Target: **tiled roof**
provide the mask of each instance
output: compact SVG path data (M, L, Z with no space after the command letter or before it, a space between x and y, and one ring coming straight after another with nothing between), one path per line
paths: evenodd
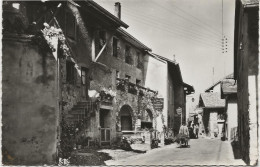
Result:
M230 94L237 93L237 84L235 80L233 79L226 79L222 81L221 84L221 90L225 96L225 94Z
M201 96L205 108L224 108L225 106L225 100L223 99L221 99L220 94L219 92L208 92L206 93L202 93Z

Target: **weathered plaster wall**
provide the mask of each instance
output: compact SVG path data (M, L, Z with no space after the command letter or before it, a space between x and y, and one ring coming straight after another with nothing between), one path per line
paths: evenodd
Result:
M157 122L157 130L159 130L161 132L163 129L163 125L166 125L167 127L168 107L168 102L167 83L167 79L168 75L167 70L167 62L160 60L148 55L146 55L145 58L144 66L144 70L146 74L145 79L145 87L149 87L150 89L158 91L158 97L163 98L164 100L164 107L162 113L162 117L164 118L158 117Z
M119 71L120 78L125 78L125 74L131 76L130 82L135 83L136 83L136 79L142 80L141 81L142 86L144 82L144 81L142 69L137 68L137 55L136 57L137 52L139 52L142 58L144 55L141 50L138 49L118 36L112 32L106 30L106 34L107 40L106 39L107 44L106 48L105 48L100 57L97 61L108 66L115 73L116 70ZM130 51L130 55L132 56L133 61L133 65L132 65L125 63L125 51L126 45L130 46L131 47ZM117 37L118 39L118 56L116 57L113 56L112 46L113 42L113 37Z
M235 135L232 130L233 129L237 128L238 124L238 120L237 105L237 99L233 98L228 98L227 101L227 114L228 130L227 128L228 137L227 135L228 140L234 140Z
M137 57L136 55L138 51L142 56L144 56L143 52L135 47L131 44L126 41L110 30L106 30L106 43L107 43L106 47L101 54L96 63L92 63L91 68L92 69L91 76L92 80L90 82L90 90L95 90L99 92L102 87L107 88L111 87L113 91L116 91L116 97L113 98L112 107L110 111L111 117L110 116L111 122L111 139L113 143L116 139L116 134L121 131L120 109L125 105L130 106L132 110L131 114L132 118L132 130L136 129L139 125L137 125L137 119L139 119L140 111L140 104L138 95L134 95L130 93L126 90L127 91L116 90L116 71L119 71L119 78L125 79L125 75L131 76L130 82L136 84L136 79L141 80L141 85L144 85L143 69L136 68L137 64ZM132 65L125 63L125 50L126 44L132 48L130 50L133 61ZM118 56L116 57L113 56L112 46L113 44L113 37L116 37L118 40ZM151 102L145 107L151 110L151 111L155 113L151 104ZM96 34L93 31L92 34Z
M3 39L3 55L2 59L3 67L3 97L2 124L3 122L2 133L2 139L3 163L11 165L39 165L48 164L50 165L55 163L57 138L58 115L57 100L57 68L55 59L52 54L41 50L35 45L30 44L30 39L19 37L10 38L5 36Z

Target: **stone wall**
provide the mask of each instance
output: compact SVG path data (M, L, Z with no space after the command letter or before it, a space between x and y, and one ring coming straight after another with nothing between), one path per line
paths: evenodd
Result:
M59 113L57 99L58 95L57 88L57 63L53 55L45 49L43 50L37 46L31 43L31 38L13 35L15 36L3 36L3 57L2 61L3 65L3 85L2 89L3 93L2 103L3 101L2 120L3 125L2 130L2 146L3 164L8 165L42 165L47 164L51 165L55 164L56 158L56 152L58 131L58 119Z

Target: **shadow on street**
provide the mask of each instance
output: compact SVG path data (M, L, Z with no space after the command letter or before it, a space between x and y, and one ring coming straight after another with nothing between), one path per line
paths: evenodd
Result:
M239 144L238 141L232 141L231 144L233 152L233 155L235 159L242 159L242 156L239 148Z

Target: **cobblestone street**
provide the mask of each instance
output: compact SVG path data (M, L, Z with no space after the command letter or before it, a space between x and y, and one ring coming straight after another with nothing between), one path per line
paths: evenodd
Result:
M120 160L111 160L105 161L106 165L246 165L241 159L234 159L231 143L227 141L222 141L218 139L193 139L189 141L190 148L178 148L177 144L173 144L165 146L164 147L148 151L147 153L143 154L134 155Z

